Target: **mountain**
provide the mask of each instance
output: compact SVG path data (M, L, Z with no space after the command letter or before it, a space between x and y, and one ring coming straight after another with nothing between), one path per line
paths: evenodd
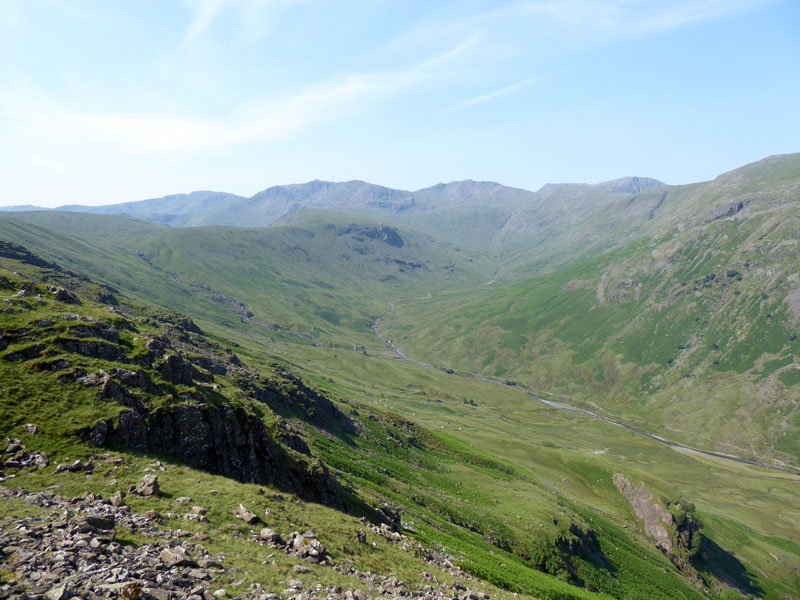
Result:
M244 198L230 194L217 192L200 191L187 194L177 194L155 199L100 206L65 205L54 209L60 211L99 214L121 214L178 227L196 226L205 224L203 215L209 211L224 215L228 209Z
M692 444L800 465L800 423L795 409L800 391L796 358L800 353L797 331L800 287L797 258L800 221L800 155L778 156L733 171L707 183L654 188L620 201L598 196L595 210L572 210L546 222L530 221L506 247L501 279L494 285L399 307L384 330L410 357L441 367L521 382L537 393L553 400L564 397L591 410L595 407ZM549 194L565 201L570 187ZM576 189L578 207L586 196Z
M212 194L192 198L198 212L161 220L193 195L152 204L139 216L58 211L5 212L0 217L0 433L9 438L0 461L0 510L3 557L2 593L57 596L101 589L134 597L177 597L188 592L253 599L273 593L338 598L416 595L425 598L650 598L791 598L800 590L797 483L800 461L797 235L800 230L800 154L768 158L701 183L622 193L595 186L569 185L543 195L487 182L454 182L408 193L359 182L279 186L256 200ZM167 226L210 218L223 205L271 227ZM97 570L78 568L98 552L105 562ZM163 493L150 494L156 474ZM106 566L119 575L107 584Z
M38 207L33 205L10 205L8 206L0 206L0 211L8 211L12 212L17 211L34 211L49 210L42 207Z
M177 227L216 225L251 226L262 227L271 225L287 214L309 209L360 211L365 209L395 214L419 214L442 208L464 205L487 205L511 199L530 197L532 193L490 182L465 181L442 184L414 192L393 189L360 181L340 182L313 181L303 184L273 186L249 198L214 192L196 192L143 201L95 207L75 205L62 206L55 210L101 214L124 214Z
M650 189L668 185L655 179L644 177L625 177L594 184L554 183L548 183L541 187L537 193L544 194L549 194L566 186L591 187L605 190L616 193L629 194L636 194Z
M65 205L55 210L101 214L123 214L178 227L191 227L213 225L265 227L294 212L310 209L356 211L368 210L397 215L420 215L440 210L468 207L482 207L503 208L536 202L536 193L495 183L466 180L437 185L412 192L394 189L359 181L339 182L314 181L303 184L273 186L249 198L218 192L197 192L167 196L162 198L102 206ZM654 179L630 177L589 186L579 186L629 194L664 185ZM549 184L542 189L549 193L567 184Z

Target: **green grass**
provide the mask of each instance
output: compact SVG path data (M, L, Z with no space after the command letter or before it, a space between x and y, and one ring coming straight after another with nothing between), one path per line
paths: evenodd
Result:
M176 231L126 218L35 213L0 217L0 235L120 290L121 303L142 315L120 343L133 356L142 351L141 338L172 329L166 308L190 315L210 339L236 351L245 363L268 374L276 360L330 394L360 424L358 436L320 430L311 411L286 411L317 454L356 495L348 499L354 513L384 501L394 505L418 540L447 549L466 568L506 590L542 597L589 597L596 589L615 598L693 598L701 594L643 535L629 505L609 481L615 472L644 483L658 496L683 497L696 504L710 545L699 575L711 586L720 579L775 600L800 590L797 478L713 458L681 453L616 427L543 407L518 390L457 376L472 373L520 382L546 397L578 404L696 446L798 464L800 431L795 401L800 380L792 360L800 350L786 296L797 286L794 247L800 222L792 191L794 158L733 172L714 182L646 192L633 198L596 191L566 190L531 203L513 202L502 209L472 207L417 216L300 214L289 225L265 230L214 227ZM40 438L56 456L89 451L74 443L74 431L119 412L86 389L60 385L48 365L65 356L88 370L118 366L107 361L69 356L52 342L68 334L66 327L32 328L38 317L75 311L106 320L116 318L100 300L103 290L94 284L73 282L89 300L77 308L0 295L25 312L3 316L3 330L35 330L11 341L4 354L45 344L43 355L20 363L0 362L3 397L0 414L3 433L17 433L20 422L37 419L52 432ZM318 523L329 528L340 553L374 569L412 573L421 563L353 545L350 517L308 506L289 511L281 526ZM387 314L389 301L406 298L380 326L410 356L453 371L450 375L398 360L370 330L374 317ZM402 248L347 232L349 225L367 226L392 222L405 242ZM236 499L207 496L188 481L195 472L170 464L175 483L226 512ZM186 393L212 403L220 399L195 386L177 386L149 401L167 407ZM220 375L221 396L255 409L230 377ZM738 196L753 210L739 219L718 218ZM38 275L36 269L3 262L10 280ZM231 493L259 503L257 487L231 485ZM256 570L254 554L241 550L242 570ZM27 476L32 484L50 484L47 473ZM273 407L259 406L265 420L274 425ZM219 544L237 553L222 527ZM228 485L216 479L200 479L207 487ZM597 542L583 544L571 526ZM500 278L485 286L499 265ZM145 457L130 457L142 469Z

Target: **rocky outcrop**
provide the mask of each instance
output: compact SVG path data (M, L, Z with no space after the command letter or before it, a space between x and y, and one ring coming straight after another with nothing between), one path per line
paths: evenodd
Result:
M123 412L114 426L103 420L87 434L89 439L104 444L115 444L142 452L153 452L173 456L193 467L230 477L239 481L274 485L279 488L296 494L304 499L340 508L339 485L321 462L315 462L290 452L270 436L262 421L228 404L217 406L193 402L148 414L137 410Z
M653 499L653 494L643 485L634 486L627 478L620 474L613 474L613 483L621 494L627 498L633 508L636 515L643 521L645 534L655 540L656 546L668 553L672 552L673 544L668 528L674 525L673 515Z
M365 238L381 241L397 248L404 246L404 241L396 229L385 225L377 226L366 226L354 224L343 230L342 234L348 234L358 241L362 241Z
M181 355L177 354L166 354L163 359L153 365L156 370L160 372L164 379L172 383L178 384L191 385L195 374L195 369L191 364L185 361Z
M38 452L28 452L19 438L6 439L6 443L5 450L0 450L0 482L4 479L8 470L15 471L28 467L35 467L40 470L49 465L49 458L44 453Z
M115 344L119 344L119 331L113 326L102 321L97 321L88 323L82 323L69 327L68 331L71 337L82 338L98 338Z
M47 290L52 292L56 300L56 301L67 304L73 304L80 305L81 302L77 296L73 293L65 288L58 286L48 288Z
M352 434L356 432L356 423L346 415L324 394L307 386L301 378L293 374L278 364L271 364L275 376L268 379L247 377L242 377L237 380L238 387L250 393L253 398L267 404L274 412L287 417L298 417L310 424L329 432Z
M114 343L103 341L76 339L62 337L58 337L53 342L56 346L65 351L79 354L83 356L125 363L129 362L127 355L123 348Z

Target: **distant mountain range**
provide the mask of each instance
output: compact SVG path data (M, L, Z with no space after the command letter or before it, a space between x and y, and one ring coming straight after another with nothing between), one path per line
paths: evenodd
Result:
M203 191L170 195L159 198L101 206L65 205L53 210L99 214L122 214L176 227L207 226L211 225L263 227L271 225L286 215L306 209L357 211L367 209L401 214L418 215L441 209L462 206L501 206L522 201L530 203L563 188L594 189L620 194L633 194L666 184L650 178L627 177L597 184L547 184L537 192L505 186L494 182L466 180L437 185L415 191L394 189L357 180L345 182L312 181L307 183L275 186L266 189L249 198L223 192ZM45 210L31 205L2 207L6 211Z

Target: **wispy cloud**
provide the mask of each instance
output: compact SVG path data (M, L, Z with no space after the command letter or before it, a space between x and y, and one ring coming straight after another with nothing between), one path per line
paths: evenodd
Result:
M236 0L185 0L185 4L190 12L190 22L182 43L186 43L203 34L209 27L216 16L225 9L235 5Z
M661 10L657 10L641 15L627 26L627 32L632 35L648 35L691 26L705 22L721 19L748 12L770 3L770 0L697 0L690 2L684 2L672 4Z
M556 1L542 0L524 1L503 3L491 9L466 16L459 20L444 25L447 30L459 30L480 28L507 27L510 22L524 23L537 29L559 24L559 35L569 35L571 31L593 32L602 38L624 35L643 35L672 30L753 11L781 0L562 0ZM436 28L426 24L425 28L431 33L435 33Z
M536 78L532 76L515 83L476 97L468 99L453 106L448 110L457 110L480 104L491 101L510 94L534 82Z
M54 143L68 143L73 139L113 145L117 151L128 154L145 155L157 154L177 158L215 149L282 139L313 124L338 118L360 110L367 103L412 87L436 81L442 70L476 43L476 38L470 38L449 50L403 69L355 74L309 87L294 95L278 101L252 100L241 106L226 118L218 119L186 116L177 112L89 112L65 106L53 98L31 90L0 91L0 118L24 130L28 136Z
M190 14L190 23L181 44L184 45L199 37L207 31L218 16L228 10L237 10L243 28L247 33L247 37L252 41L258 38L265 25L280 12L293 6L310 2L315 0L183 0Z

